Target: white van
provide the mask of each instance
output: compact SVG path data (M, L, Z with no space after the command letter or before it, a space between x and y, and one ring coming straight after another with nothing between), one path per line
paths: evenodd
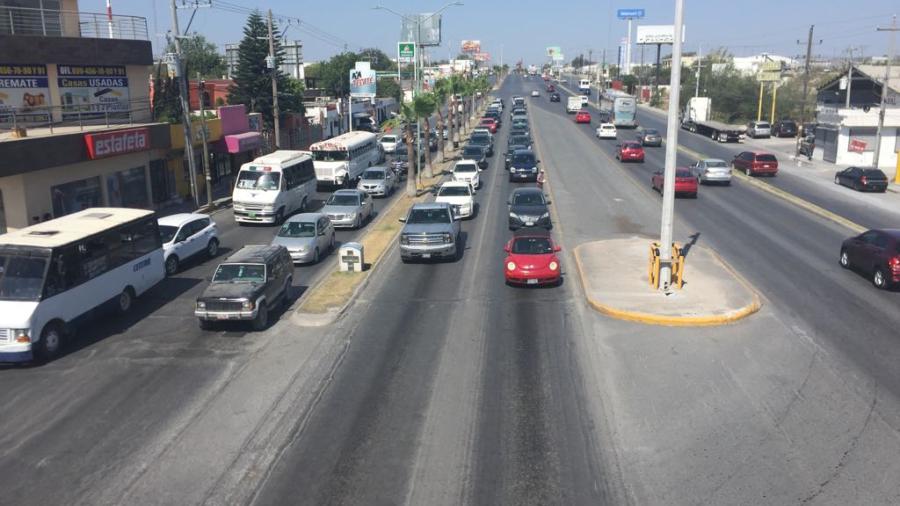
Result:
M279 150L256 159L241 166L233 192L233 212L235 221L239 223L269 223L278 224L293 213L305 211L316 190L316 176L312 157L309 152L301 151Z
M378 146L377 136L373 133L361 131L351 131L329 139L312 144L310 148L314 160L315 174L319 184L325 185L342 186L349 188L357 183L359 177L366 169L379 163L381 152Z
M589 96L591 92L591 84L589 79L580 79L578 87L579 91L583 93L584 94Z

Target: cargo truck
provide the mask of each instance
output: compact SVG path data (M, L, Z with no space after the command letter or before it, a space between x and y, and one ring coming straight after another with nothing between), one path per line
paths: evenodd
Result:
M712 100L708 97L691 97L686 105L681 118L681 128L706 136L719 142L741 142L746 134L745 126L728 124L709 119Z

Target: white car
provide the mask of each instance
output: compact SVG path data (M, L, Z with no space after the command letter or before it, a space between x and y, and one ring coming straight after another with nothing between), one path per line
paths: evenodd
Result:
M395 153L399 146L403 146L403 141L398 135L389 134L381 137L380 141L379 141L385 153L390 154Z
M452 173L452 181L457 182L461 182L469 184L474 189L478 189L480 186L480 172L483 170L478 167L477 161L465 159L457 162Z
M540 92L538 90L534 90L531 92L531 96L534 97L538 97L540 96Z
M163 245L164 263L166 274L170 276L177 272L181 263L187 259L199 254L204 254L211 258L217 256L219 245L219 238L217 226L209 215L196 213L180 213L158 218L158 226Z
M474 214L475 205L474 200L475 191L469 183L465 182L450 181L443 183L436 193L435 202L449 204L454 210L454 214L459 218L471 218Z
M617 130L614 124L610 123L601 123L596 129L596 136L601 139L617 139Z

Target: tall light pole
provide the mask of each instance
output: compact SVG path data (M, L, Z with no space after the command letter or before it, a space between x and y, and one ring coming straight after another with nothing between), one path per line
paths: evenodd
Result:
M675 175L678 140L678 110L680 99L682 41L681 37L684 13L683 4L684 0L675 0L675 35L673 45L667 129L667 138L666 148L660 242L660 287L668 293L671 285L672 265L672 248L674 217L674 195Z
M895 42L895 33L900 30L897 26L896 19L896 15L893 15L891 27L885 28L877 28L877 31L886 31L891 32L891 41L889 47L888 58L886 64L884 80L882 84L882 91L880 99L880 106L873 161L873 167L878 168L884 122L886 97L890 84L890 76L892 59L894 58ZM900 169L895 175L895 183L900 181Z

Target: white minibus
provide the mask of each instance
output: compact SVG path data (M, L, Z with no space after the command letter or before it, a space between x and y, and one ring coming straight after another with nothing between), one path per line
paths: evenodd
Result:
M241 166L233 192L232 202L234 218L239 225L243 223L261 223L280 224L293 213L305 211L309 202L313 199L316 189L316 176L311 154L306 151L279 150L263 156Z

